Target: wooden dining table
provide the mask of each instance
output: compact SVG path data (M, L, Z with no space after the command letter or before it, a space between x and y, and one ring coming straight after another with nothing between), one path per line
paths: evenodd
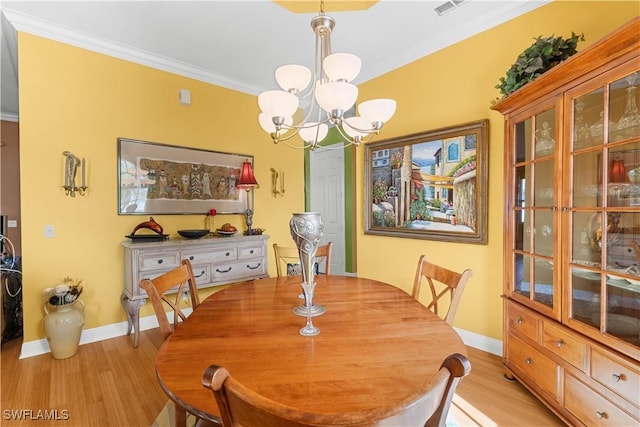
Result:
M430 383L446 356L455 353L466 354L465 346L453 328L401 289L375 280L346 276L318 275L313 303L325 306L326 312L313 318L313 323L321 332L311 337L299 335L299 329L305 325L306 319L292 313L292 308L301 304L301 276L276 277L234 284L206 298L161 346L157 358L157 376L161 386L170 398L189 412L212 422L219 422L219 411L212 393L202 385L202 376L206 368L213 364L225 367L235 379L265 397L301 410L319 414L366 411L382 405L402 405L428 390Z

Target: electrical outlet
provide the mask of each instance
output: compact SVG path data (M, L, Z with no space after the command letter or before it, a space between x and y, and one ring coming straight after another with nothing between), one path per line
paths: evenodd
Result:
M10 228L17 228L17 220L8 220L7 223L7 227Z

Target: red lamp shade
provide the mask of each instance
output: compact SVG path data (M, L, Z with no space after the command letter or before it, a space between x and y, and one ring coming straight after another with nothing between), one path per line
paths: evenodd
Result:
M248 189L252 187L255 187L259 185L256 180L253 171L251 162L245 161L243 163L241 173L237 187L242 189L243 188Z
M609 182L614 183L623 183L628 181L624 164L623 160L618 158L613 160L610 167Z

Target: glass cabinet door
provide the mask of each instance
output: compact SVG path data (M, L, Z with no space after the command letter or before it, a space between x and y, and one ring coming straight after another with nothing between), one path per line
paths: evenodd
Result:
M557 285L554 276L556 229L555 225L557 208L556 198L557 192L555 175L558 145L557 140L556 107L552 105L534 114L516 118L513 133L513 157L514 178L512 199L513 245L512 283L511 296L526 304L534 306L540 311L559 319L559 309L557 299Z
M566 296L569 302L563 320L584 332L596 334L603 333L640 347L640 113L637 106L639 93L640 73L626 66L609 73L599 83L588 83L567 94L565 108L571 112L570 149L567 168L572 174L567 183L563 207L563 221L567 221L569 242Z

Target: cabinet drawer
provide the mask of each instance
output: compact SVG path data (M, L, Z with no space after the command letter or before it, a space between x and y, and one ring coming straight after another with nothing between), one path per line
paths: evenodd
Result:
M558 392L559 366L528 344L516 337L510 334L508 338L508 358L509 366L523 373L529 377L535 385L543 390L555 399L557 399Z
M179 267L181 264L180 252L167 252L165 253L156 253L140 254L138 262L140 272L141 271L146 271L162 269L169 269Z
M210 261L216 263L224 262L233 261L237 259L237 247L229 247L227 248L223 248L209 251L207 256L208 256Z
M586 347L586 343L576 338L572 335L562 329L547 321L543 321L543 346L560 357L579 369L584 371Z
M640 407L640 369L631 365L615 361L592 346L591 359L591 377L606 387L635 405Z
M226 281L232 279L237 280L241 280L244 278L251 278L260 275L266 274L266 266L262 259L257 260L250 260L242 262L238 262L214 266L211 273L212 277L212 281Z
M260 246L256 246L252 247L239 247L238 250L238 259L248 259L258 257L262 257L263 255L263 248Z
M572 413L586 425L591 426L631 426L638 425L638 421L623 411L605 398L571 375L566 375L565 379L564 396L564 402L566 409Z
M510 302L508 306L508 313L509 331L517 331L532 340L537 342L538 326L538 322L537 318L529 314L521 308Z

